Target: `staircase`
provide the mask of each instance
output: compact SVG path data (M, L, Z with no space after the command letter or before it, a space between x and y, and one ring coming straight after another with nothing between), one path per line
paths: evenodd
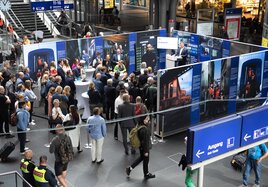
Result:
M24 29L33 32L31 31L35 31L35 13L31 11L31 9L30 4L22 3L12 3L11 8L19 20L15 19L13 15L12 11L9 10L9 13L18 26L20 28L22 23ZM50 32L41 19L37 16L36 18L37 22L37 30L42 30L44 33L44 38L53 38L52 34ZM30 33L28 33L17 28L13 25L14 28L16 32L19 36L21 38L25 35L31 36L30 35ZM12 23L12 20L8 17L7 17L9 22ZM21 23L21 24L19 23L20 20Z
M57 21L57 17L55 13L52 11L47 12L45 13L50 20L53 24L55 26L57 26L56 21Z

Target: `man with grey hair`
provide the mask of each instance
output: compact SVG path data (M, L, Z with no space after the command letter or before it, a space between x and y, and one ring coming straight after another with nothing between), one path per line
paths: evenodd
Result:
M135 116L135 104L134 106L131 102L130 104L130 98L129 94L125 94L124 93L123 98L124 103L118 106L118 118L122 118L133 117ZM133 119L125 120L120 122L121 132L122 130L123 143L125 150L125 154L127 155L129 154L129 150L127 142L127 132L128 130L130 134L130 131L135 127L136 123L136 119L134 117ZM134 154L135 154L136 150L132 147L131 149L131 153Z
M64 86L62 84L62 80L61 76L56 76L55 78L55 82L57 85L58 86Z
M114 118L114 110L116 95L116 90L114 86L113 88L113 81L112 79L108 79L107 81L107 85L104 87L104 91L105 107L106 119L109 120L115 119ZM111 113L111 117L110 115Z
M23 72L19 72L18 75L18 77L16 81L16 89L18 86L19 85L24 83L24 73Z

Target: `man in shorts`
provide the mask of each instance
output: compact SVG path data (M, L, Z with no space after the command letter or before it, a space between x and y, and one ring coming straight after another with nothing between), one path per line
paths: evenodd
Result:
M68 163L73 158L66 158L62 156L62 147L61 149L62 144L66 144L63 146L66 148L65 150L67 154L68 155L72 155L71 157L73 157L73 152L72 144L71 140L69 136L65 134L64 128L62 125L58 125L57 124L56 129L57 136L53 138L53 139L50 145L50 150L49 148L50 153L54 153L55 157L55 163L54 167L55 171L55 174L58 180L63 187L67 187L66 179Z

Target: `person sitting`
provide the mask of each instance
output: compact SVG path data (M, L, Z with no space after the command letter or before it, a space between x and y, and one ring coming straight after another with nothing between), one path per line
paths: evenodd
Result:
M120 74L126 72L126 68L125 65L124 65L122 60L118 61L118 64L115 66L114 71L115 72L120 72Z
M26 34L23 38L23 45L27 45L31 44L31 42Z

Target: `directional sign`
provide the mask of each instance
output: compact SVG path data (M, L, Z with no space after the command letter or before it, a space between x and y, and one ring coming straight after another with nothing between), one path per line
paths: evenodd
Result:
M268 138L268 108L267 106L263 106L263 107L253 109L249 111L240 113L239 115L241 115L243 122L242 127L241 142L241 146L245 146L261 140L267 138Z
M62 9L69 10L73 9L74 5L72 4L64 4L64 1L60 0L61 1L49 1L35 2L31 2L31 10L34 12L40 11L55 10L60 10Z
M230 151L239 147L240 147L240 142L241 128L242 118L236 115L232 115L227 117L204 124L200 125L202 126L193 127L189 129L188 140L191 140L187 144L187 159L193 164L197 163L222 154Z
M74 4L64 4L64 10L70 10L74 9Z

